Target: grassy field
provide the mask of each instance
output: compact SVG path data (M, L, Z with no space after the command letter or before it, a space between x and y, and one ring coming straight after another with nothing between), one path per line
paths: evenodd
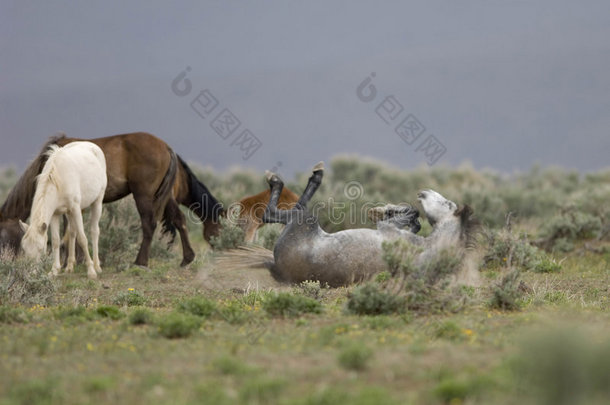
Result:
M409 297L414 291L388 293L388 281L383 276L368 284L378 295L364 297L361 286L328 290L312 282L299 286L281 285L272 280L266 269L218 268L213 254L202 241L200 227L191 223L191 238L199 256L188 268L179 268L180 252L177 246L165 250L166 239L155 242L149 269L130 266L139 242L138 223L130 200L105 207L101 247L104 270L98 281L88 281L81 265L76 273L49 280L44 271L50 264L1 258L0 272L0 404L234 404L411 404L603 404L610 398L610 254L607 228L610 172L581 176L568 172L538 169L508 178L467 168L422 170L406 174L373 162L352 166L347 158L334 161L318 200L334 195L340 203L344 183L354 178L367 187L357 204L374 201L399 202L414 195L418 188L434 188L458 202L469 202L485 223L479 243L481 281L477 286L454 289L435 286L418 299L435 303L454 298L459 305L414 306ZM199 171L200 178L226 203L263 188L261 179L250 173L232 173L221 177L208 171ZM8 171L0 183L0 196L5 196L16 175ZM393 308L376 305L390 296L408 300ZM353 311L357 299L378 311ZM509 227L505 226L507 212L517 213ZM270 230L261 236L264 242L278 234ZM295 180L294 190L302 183L306 173ZM329 223L329 228L343 229L346 225ZM519 279L510 285L511 274Z

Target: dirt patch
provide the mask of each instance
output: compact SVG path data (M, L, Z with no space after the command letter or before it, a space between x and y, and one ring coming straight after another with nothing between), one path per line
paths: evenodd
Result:
M213 262L199 270L197 278L204 289L218 291L229 290L237 292L244 292L254 290L271 290L284 289L289 287L289 285L277 282L271 275L268 269L264 268L240 268L228 269L216 266Z

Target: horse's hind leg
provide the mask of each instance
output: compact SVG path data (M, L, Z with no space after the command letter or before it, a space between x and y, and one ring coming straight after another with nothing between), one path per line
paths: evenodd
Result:
M50 222L53 261L51 272L52 276L57 276L59 271L61 267L60 256L60 247L61 243L60 236L60 232L59 215L53 215Z
M143 238L135 263L136 265L147 266L149 257L150 247L156 226L156 222L154 217L153 204L153 198L145 195L134 190L133 194L137 209L141 219Z
M91 236L92 242L93 265L96 272L101 273L102 271L100 264L98 246L100 230L99 225L99 221L101 217L102 211L103 194L93 203L91 210L90 222L91 220L90 229Z
M82 214L80 207L76 206L71 209L70 216L71 227L73 232L75 231L78 242L84 254L87 267L87 273L88 277L92 279L96 279L97 275L93 265L93 262L89 253L88 245L88 241L84 231L84 227L83 223Z
M308 181L306 188L296 204L296 208L304 209L319 187L323 178L324 166L323 162L317 163L312 170L313 172Z
M195 254L190 244L187 229L185 216L180 210L176 201L172 197L168 202L165 208L164 216L166 220L170 220L172 224L178 231L180 235L183 254L183 260L180 266L186 266L194 260Z
M263 223L278 223L287 224L289 220L302 220L307 204L320 185L322 179L324 166L322 161L314 166L312 175L309 179L305 190L293 209L287 210L278 209L277 205L283 189L283 182L275 173L267 173L267 181L271 189L270 199L263 216Z

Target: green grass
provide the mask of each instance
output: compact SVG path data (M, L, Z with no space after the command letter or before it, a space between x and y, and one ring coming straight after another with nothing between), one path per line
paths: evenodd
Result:
M605 393L601 373L610 363L606 350L610 328L607 263L598 255L589 252L582 257L569 257L563 262L561 273L524 272L522 278L534 290L524 296L520 311L502 311L486 306L489 287L471 288L473 295L483 297L463 311L428 316L397 314L371 316L346 314L348 289L330 289L318 300L305 301L297 294L200 290L197 273L178 268L165 271L171 281L163 284L152 278L139 281L137 290L150 299L145 305L130 308L114 306L114 297L133 285L133 276L125 272L105 274L102 282L109 288L92 288L77 274L59 277L55 282L58 292L68 283L71 289L52 306L2 306L0 328L0 397L6 403L79 403L194 404L204 395L217 403L283 403L292 404L327 403L338 400L348 403L412 403L441 404L459 400L470 403L510 403L514 397L535 404L538 397L553 398L553 382L543 383L541 392L520 384L524 368L540 377L542 372L525 361L530 357L526 349L546 336L524 339L537 329L564 328L578 330L586 337L572 342L577 352L583 351L587 359L577 362L581 374L596 376L591 386L577 386L579 399L593 403ZM553 349L550 333L548 353L540 356L562 357L562 351ZM76 297L87 296L82 304L73 304ZM598 342L590 349L587 342Z
M456 201L471 203L492 232L482 242L481 286L465 288L437 299L463 299L457 307L433 300L434 289L407 286L406 302L398 301L389 272L378 277L372 285L330 289L310 281L299 286L269 287L250 282L237 290L201 276L200 270L214 267L201 236L201 228L189 222L190 238L199 257L189 268L179 268L179 243L166 252L164 244L156 240L149 268L131 266L140 236L133 228L133 207L118 205L105 214L105 225L118 228L105 235L106 266L98 281L90 281L82 271L49 279L45 273L49 263L0 262L0 404L235 404L477 404L605 403L610 393L610 250L603 229L607 226L608 172L575 177L570 173L538 169L508 178L467 168L397 171L372 162L358 163L339 158L331 163L332 171L316 196L319 200L336 195L346 182L357 179L367 186L365 196L398 203L420 188L435 188ZM262 176L239 172L220 177L200 170L201 178L226 204L265 187ZM572 204L585 214L565 223L563 204ZM230 280L249 277L257 270L248 269L242 273L230 271L216 276ZM503 228L508 209L517 213L511 232ZM529 244L543 237L554 237L552 245L544 238L537 249ZM440 274L452 263L442 264L430 274ZM292 189L301 191L307 172ZM268 240L275 238L276 229L268 231ZM127 217L127 231L119 226Z

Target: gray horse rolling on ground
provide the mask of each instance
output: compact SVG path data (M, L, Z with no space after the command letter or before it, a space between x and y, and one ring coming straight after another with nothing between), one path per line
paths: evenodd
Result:
M322 162L314 167L305 190L294 208L289 210L277 210L277 203L283 187L283 181L274 173L267 173L267 180L271 190L270 200L263 217L263 222L286 224L274 247L273 256L274 260L269 266L274 277L280 281L298 283L307 280L317 280L332 287L342 286L365 280L377 273L388 269L382 258L382 242L403 239L422 248L420 259L425 259L429 255L446 247L466 246L470 243L472 226L474 222L471 217L473 211L467 206L458 209L457 205L431 190L422 191L417 195L434 230L427 238L415 235L420 229L418 209L406 206L388 205L376 208L368 214L377 222L377 229L351 229L329 234L321 229L317 218L307 210L307 204L321 184L324 168Z

